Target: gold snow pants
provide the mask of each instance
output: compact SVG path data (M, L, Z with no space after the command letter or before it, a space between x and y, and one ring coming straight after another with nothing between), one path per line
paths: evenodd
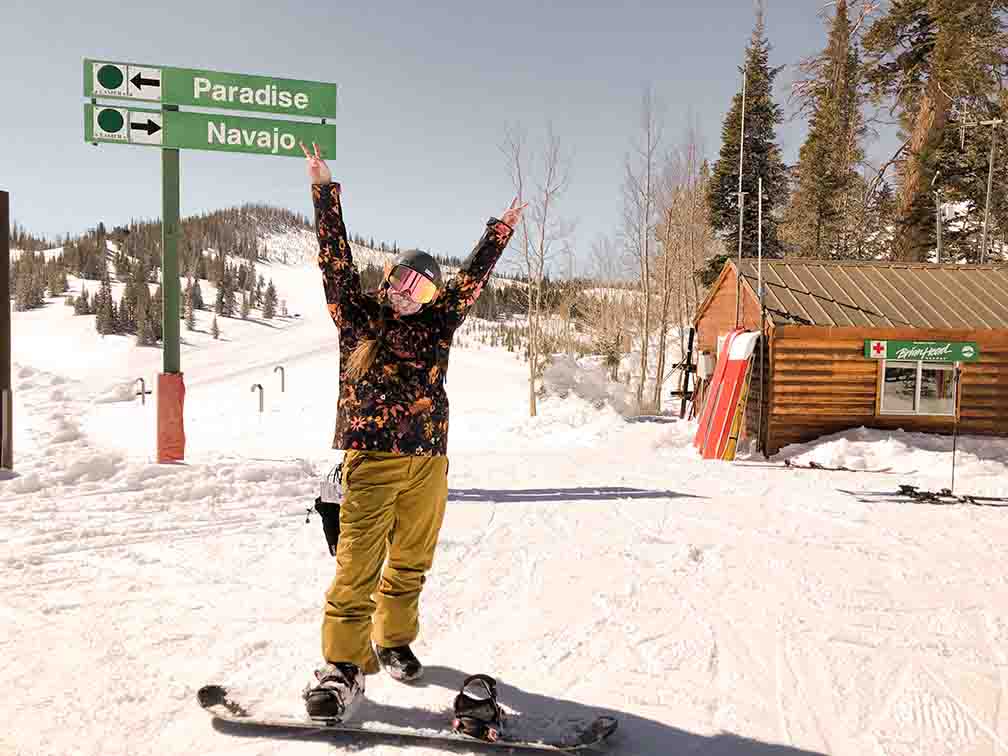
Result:
M342 481L343 495L340 512L340 534L336 553L337 571L327 593L322 632L323 659L330 662L351 661L369 675L380 671L371 641L386 648L411 644L419 633L419 596L432 562L446 507L448 458L444 456L411 456L393 453L347 450L343 459Z

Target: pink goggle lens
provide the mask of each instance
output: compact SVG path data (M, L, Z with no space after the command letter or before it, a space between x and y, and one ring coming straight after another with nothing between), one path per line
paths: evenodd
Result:
M397 266L391 272L388 279L390 285L396 292L421 304L426 304L433 300L438 291L435 283L423 275L404 266Z

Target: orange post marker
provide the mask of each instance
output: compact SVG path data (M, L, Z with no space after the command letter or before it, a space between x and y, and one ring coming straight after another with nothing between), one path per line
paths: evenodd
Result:
M185 444L184 421L184 405L185 389L182 373L159 373L157 383L157 462L162 463L183 461Z

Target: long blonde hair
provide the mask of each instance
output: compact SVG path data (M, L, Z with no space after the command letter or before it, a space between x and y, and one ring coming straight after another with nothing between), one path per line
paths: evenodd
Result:
M386 323L384 307L381 307L374 338L362 340L353 350L348 360L346 375L348 379L355 382L361 379L372 367L385 337ZM378 297L380 303L385 299L385 292L383 288Z

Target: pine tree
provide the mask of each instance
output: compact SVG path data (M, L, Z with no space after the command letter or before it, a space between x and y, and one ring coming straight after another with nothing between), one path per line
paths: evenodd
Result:
M212 337L216 340L220 337L220 331L218 326L217 317L215 314L212 321L211 329L211 333Z
M74 315L87 315L89 310L89 296L87 290L82 284L80 295L75 299L74 306Z
M54 265L48 274L47 285L49 292L49 296L54 298L62 294L66 291L66 278L64 273Z
M858 53L851 39L851 29L846 0L838 0L826 49L815 64L815 77L810 83L811 114L808 135L801 149L796 171L796 188L787 209L785 238L796 253L814 257L848 258L857 245L858 231L862 228L859 190L861 183L857 168L864 155L861 146L864 130L858 88L860 78Z
M192 304L194 309L198 309L200 310L205 309L205 305L200 287L199 278L196 278L193 284L192 299Z
M263 307L264 298L263 289L264 291L265 281L261 273L255 286L254 301L254 306L259 307Z
M96 318L95 323L97 332L103 335L107 335L115 332L115 314L113 310L114 305L112 295L110 279L107 271L101 282L97 295L96 306Z
M138 308L136 316L136 344L139 346L148 346L152 344L152 338L147 321L148 315L146 307L142 308Z
M247 320L250 314L250 308L249 297L244 291L242 294L241 317L243 320Z
M266 319L272 319L276 313L276 307L278 299L276 291L272 279L271 279L266 290L263 307L263 317Z
M959 126L965 119L984 120L1001 120L1008 124L1008 96L998 102L980 103L972 113L955 113L944 133L942 142L935 152L935 165L939 175L935 185L942 190L942 201L946 208L943 230L942 261L955 260L979 263L984 213L987 200L987 187L992 134L990 126L971 126L961 135ZM1008 184L1008 162L1004 159L1008 129L998 126L990 205L990 222L986 262L996 262L989 248L997 231L1008 228L1008 194L1003 190ZM935 207L932 194L931 218L934 226ZM955 207L955 217L950 211Z
M29 309L28 304L29 297L30 281L25 269L25 265L18 265L15 270L14 281L14 287L15 291L14 298L14 307L15 311L24 311Z
M137 343L145 345L151 346L155 345L157 341L156 328L155 322L148 313L143 322L142 326L138 326Z
M222 277L220 284L220 290L222 293L222 314L226 317L233 318L238 308L236 299L235 282L235 278L231 269L227 268Z
M893 0L865 33L863 44L866 55L866 78L876 99L889 101L899 117L905 142L898 165L900 183L896 205L896 234L893 258L918 262L929 257L936 240L934 202L931 190L953 108L982 115L995 110L1003 71L1008 64L1008 36L1006 32L1008 0Z
M154 342L162 341L163 335L163 315L164 301L162 288L159 284L152 298L148 310L148 323L150 324Z
M782 67L769 68L770 44L766 36L764 13L761 7L757 14L757 22L746 50L745 137L742 165L742 191L745 192L742 249L743 256L756 256L758 243L758 203L757 190L758 176L763 178L763 254L776 258L782 255L783 249L779 236L776 212L787 200L787 174L776 139L776 127L783 122L783 110L773 99L773 83ZM743 97L741 89L735 96L731 107L723 123L720 156L715 164L708 192L710 223L723 240L730 255L734 257L737 253L739 234L738 178Z

